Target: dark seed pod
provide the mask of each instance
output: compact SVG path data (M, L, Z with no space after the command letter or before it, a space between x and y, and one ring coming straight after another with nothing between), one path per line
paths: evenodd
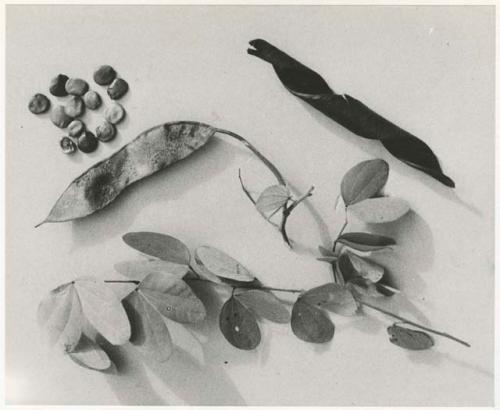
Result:
M90 153L96 150L98 145L98 141L94 134L88 131L86 131L79 136L77 142L78 147L82 152L86 153Z
M28 107L30 111L34 114L38 114L45 113L50 107L50 101L45 95L38 93L37 93L30 99Z
M55 96L64 96L68 95L68 94L65 88L66 82L68 81L68 77L66 75L62 74L58 74L57 76L53 78L50 82L49 89L50 93Z
M104 123L100 125L96 128L96 136L100 141L105 142L111 141L115 137L116 133L116 129L114 125L106 121L104 121Z
M60 145L62 152L66 154L70 154L74 153L77 149L77 148L75 144L69 137L65 136L63 137L62 137L60 141Z
M100 85L108 85L114 80L116 76L116 72L111 66L107 65L102 65L95 71L93 77L95 82Z
M128 88L128 83L124 80L120 78L118 78L113 81L109 86L107 90L107 92L110 98L114 100L119 99L124 95L127 93L129 86Z

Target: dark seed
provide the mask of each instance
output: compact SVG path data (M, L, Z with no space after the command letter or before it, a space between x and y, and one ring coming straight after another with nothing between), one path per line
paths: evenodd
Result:
M87 82L82 79L76 78L71 78L66 82L65 87L67 93L78 96L82 96L87 92L89 87Z
M63 74L58 74L57 76L53 78L50 82L49 90L52 95L57 96L65 96L68 94L65 88L65 85L68 80L67 76Z
M99 125L96 129L96 136L100 141L105 142L111 141L115 137L116 133L116 129L114 125L106 121L103 124Z
M110 98L115 100L120 98L127 93L129 86L128 88L128 83L124 80L120 78L114 80L113 81L109 86L107 90L107 92Z
M83 134L78 137L77 142L78 147L82 152L86 153L90 153L96 150L96 149L98 145L98 141L94 134L86 130Z
M125 115L125 111L121 105L119 103L113 102L106 110L104 116L107 122L111 123L112 124L116 124L120 122L124 117Z
M69 136L75 138L79 136L84 131L85 127L84 123L82 121L78 120L73 120L68 126L68 132Z
M31 98L31 99L28 106L29 110L34 114L40 114L46 112L50 107L50 101L45 95L38 93Z
M82 99L79 97L72 95L71 95L68 100L65 106L65 111L67 115L74 118L79 116L83 114L85 107Z
M92 110L98 109L101 104L101 99L98 93L94 91L87 91L83 97L83 100L86 107Z
M51 112L50 118L51 120L54 124L55 125L60 128L66 128L73 119L73 118L67 115L63 106L59 105L54 108Z
M75 144L71 139L66 136L65 136L61 138L60 142L60 146L64 154L71 154L75 152L77 148Z
M107 65L103 65L98 68L94 73L93 77L95 82L100 85L108 85L114 80L116 76L116 72L111 66Z

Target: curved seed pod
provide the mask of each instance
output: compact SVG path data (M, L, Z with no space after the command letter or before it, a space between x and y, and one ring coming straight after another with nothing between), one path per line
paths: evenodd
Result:
M365 138L379 140L392 155L414 168L419 169L449 187L455 187L454 181L443 173L437 158L428 145L418 138L379 115L358 100L346 94L341 95L334 92L320 75L262 39L250 41L252 48L248 49L248 53L272 64L281 82L294 95L302 99L327 116L357 135Z
M196 122L183 121L163 124L145 131L110 157L94 165L73 181L67 188L54 205L48 216L42 223L67 221L87 216L103 208L109 204L128 186L186 157L207 143L216 131L212 126Z

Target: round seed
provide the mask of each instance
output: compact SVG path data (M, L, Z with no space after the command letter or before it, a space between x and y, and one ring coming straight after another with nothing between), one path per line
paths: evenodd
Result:
M84 123L82 121L78 120L73 120L68 126L68 132L69 136L75 138L79 136L84 131L85 127Z
M54 124L55 125L60 128L66 128L73 119L73 118L66 114L65 109L63 106L59 105L54 108L51 112L50 118L51 120Z
M102 65L95 71L93 77L95 82L100 85L108 85L114 80L116 76L116 72L111 66L107 65Z
M88 91L84 94L83 99L84 103L86 107L92 110L98 109L101 104L101 99L98 93L94 91Z
M65 111L67 115L74 118L79 116L83 114L85 106L84 105L83 100L79 97L72 95L71 95L68 100L65 106Z
M82 79L76 78L71 78L66 82L65 87L67 93L78 96L82 96L87 92L89 87L87 82Z
M49 89L50 93L55 96L65 96L68 94L65 88L65 85L68 80L67 76L63 74L58 74L57 76L53 78L50 82Z
M50 107L50 101L45 95L38 93L31 98L31 99L28 106L29 110L34 114L40 114L46 112Z
M96 128L96 136L100 141L105 142L111 141L115 137L116 133L116 129L114 125L106 121L104 121L104 123L100 125Z
M86 131L80 135L77 140L77 145L80 150L85 153L90 153L96 150L96 149L98 145L98 141L94 135L94 134L88 131Z
M75 152L77 148L75 144L71 139L66 136L65 136L61 138L60 142L60 146L63 153L67 154L71 154Z
M107 90L107 92L110 98L116 100L116 99L120 99L123 95L125 95L128 90L128 83L124 80L120 78L117 78L110 84Z
M110 107L107 108L104 114L105 120L112 124L116 124L120 122L124 117L125 115L125 111L121 105L119 103L113 102Z

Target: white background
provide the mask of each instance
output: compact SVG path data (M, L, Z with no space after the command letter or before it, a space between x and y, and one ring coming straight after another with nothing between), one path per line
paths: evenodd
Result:
M491 405L493 401L493 310L494 8L452 7L256 7L10 6L7 10L7 109L6 116L7 180L6 359L7 397L9 404L213 404L302 405ZM388 268L405 295L386 302L386 307L407 317L466 339L473 346L469 349L437 336L434 350L410 353L388 343L386 318L366 309L366 315L353 318L332 317L337 327L333 342L322 346L310 345L295 338L288 326L261 322L263 340L257 351L241 352L228 344L217 329L216 304L210 304L208 323L188 333L180 326L170 327L178 349L167 365L148 364L129 347L113 348L112 354L121 372L117 375L87 371L44 346L35 319L37 305L47 291L82 274L111 278L115 262L138 257L120 239L125 232L145 230L174 234L192 247L207 243L227 251L248 267L267 285L306 288L331 280L330 268L315 260L317 244L329 245L343 223L343 214L333 208L343 174L359 161L376 157L386 159L392 167L386 193L409 200L414 211L398 222L368 229L395 237L400 246L377 256ZM108 208L79 222L32 227L42 220L71 180L149 127L173 120L197 120L231 130L248 138L278 166L292 186L302 192L314 184L316 194L289 219L289 232L295 243L295 252L288 249L272 226L266 224L242 193L236 176L239 167L255 192L274 181L245 149L226 139L216 140L191 158L132 187ZM443 170L455 180L457 187L454 191L391 158L377 142L360 139L303 104L281 86L270 65L245 53L249 39L264 38L322 74L334 90L352 95L427 142L441 159ZM36 92L48 93L48 80L59 72L87 79L109 104L105 90L91 81L93 69L102 64L112 64L132 88L122 102L128 113L117 138L91 154L66 157L59 151L58 140L63 134L45 115L36 117L26 109L30 96ZM83 118L92 129L102 117L102 109ZM366 228L354 222L350 230Z

